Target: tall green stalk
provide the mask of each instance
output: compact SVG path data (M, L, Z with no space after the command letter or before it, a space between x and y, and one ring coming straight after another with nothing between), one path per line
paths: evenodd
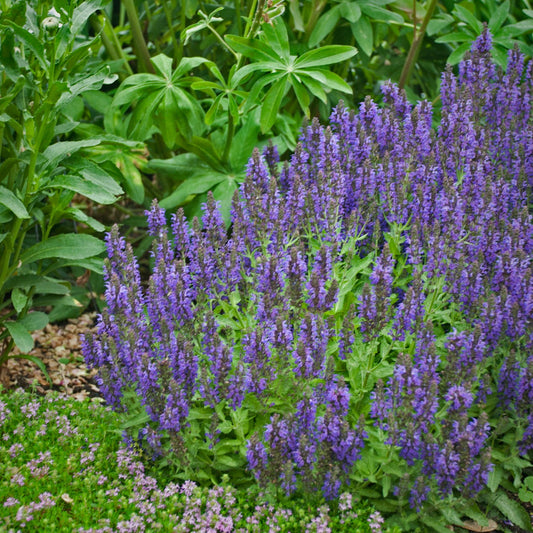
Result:
M136 8L133 0L123 0L123 4L126 10L132 32L133 44L141 70L145 72L155 73L155 70L150 60L150 55L143 34Z
M403 89L407 85L413 69L418 57L420 49L426 30L428 24L431 19L437 4L437 0L431 0L425 16L418 32L416 28L416 20L413 20L414 25L413 36L413 40L407 57L402 70L399 82L399 87ZM413 18L415 18L415 12L413 7Z

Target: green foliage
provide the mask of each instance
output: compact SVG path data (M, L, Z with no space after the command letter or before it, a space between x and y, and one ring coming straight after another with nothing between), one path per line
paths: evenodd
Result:
M115 0L113 14L110 9L93 14L90 21L101 34L106 53L123 83L105 113L104 131L147 143L150 160L132 157L117 162L131 179L122 184L131 199L146 206L145 194L158 198L166 209L185 205L187 216L199 215L209 189L222 204L224 217L228 220L231 197L244 176L246 164L254 148L273 138L280 153L294 149L303 115L325 118L341 97L354 104L370 94L380 97L379 85L390 78L406 88L412 98L419 94L434 100L446 62L457 63L481 31L485 21L495 38L494 56L499 64L505 64L506 50L517 44L527 55L531 55L531 5L494 0L451 2L396 0L311 0L268 3L263 0L247 3L240 0L203 6L195 0L154 2ZM149 173L155 173L157 181L150 184Z
M0 367L6 362L15 343L26 358L39 362L26 354L35 345L29 332L45 327L49 318L55 320L77 315L87 299L85 288L77 287L71 282L85 270L100 273L102 268L100 255L105 249L103 241L90 234L91 230L99 233L105 229L102 224L85 213L79 195L99 204L114 204L123 192L117 181L117 170L97 160L92 151L106 144L105 138L75 139L71 133L81 124L84 107L82 98L86 93L98 91L115 79L107 65L95 56L101 46L99 37L89 37L84 32L87 16L104 6L105 0L87 2L15 2L0 13L0 293ZM46 306L51 308L50 314L28 311Z
M237 490L225 483L219 487L202 488L191 483L180 486L165 483L164 479L150 477L153 471L143 473L150 462L133 450L127 451L122 447L116 414L94 401L76 401L55 393L42 397L20 390L5 393L0 387L0 427L3 438L0 448L0 530L25 527L31 530L64 532L85 531L95 528L126 528L130 520L137 523L141 519L146 527L157 527L170 532L179 521L182 525L181 531L199 531L200 522L212 515L214 529L217 520L231 519L235 531L247 531L247 519L257 522L265 531L272 522L277 523L281 531L308 531L312 520L318 520L339 532L370 532L373 508L366 502L346 494L343 505L321 506L319 510L303 500L266 501L261 493ZM146 501L157 502L157 506L146 515ZM41 501L46 501L48 505L34 508Z

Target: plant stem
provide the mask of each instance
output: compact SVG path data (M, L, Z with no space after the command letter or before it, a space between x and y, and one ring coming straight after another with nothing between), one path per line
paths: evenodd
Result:
M122 72L119 72L119 78L123 81L127 76L133 75L133 71L123 50L112 26L105 12L103 12L99 15L93 14L90 19L91 24L96 32L100 33L103 45L110 58L114 60L122 60L126 73Z
M134 2L134 0L122 0L127 13L131 28L133 40L133 46L135 50L139 65L144 72L155 73L155 70L150 60L150 55L143 34Z
M162 4L165 15L167 22L168 27L171 34L171 38L174 52L174 60L176 64L179 62L182 56L182 51L176 37L176 33L173 27L172 13L168 5L167 0L163 0ZM182 13L185 10L181 9Z
M235 126L233 116L230 110L228 104L228 127L226 141L224 151L222 158L223 162L227 163L229 158L229 154L231 147L232 142L234 135Z
M314 0L310 15L306 25L305 26L305 34L308 35L312 32L322 12L325 8L327 4L327 0L320 0L318 1Z
M417 59L427 26L432 17L434 11L437 4L437 0L431 0L431 1L418 33L416 31L416 20L414 20L414 37L407 57L402 70L399 83L399 86L402 90L407 84Z

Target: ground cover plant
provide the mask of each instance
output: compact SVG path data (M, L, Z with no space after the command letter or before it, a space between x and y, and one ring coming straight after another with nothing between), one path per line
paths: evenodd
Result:
M73 400L66 396L53 393L44 397L19 389L8 394L0 394L0 425L1 435L0 458L0 529L4 531L113 532L169 531L192 532L215 531L344 531L370 532L381 531L382 517L368 505L357 501L348 493L341 496L338 506L311 508L303 501L293 502L288 506L274 505L257 497L257 505L250 504L250 494L236 491L229 484L205 489L188 480L180 484L164 484L149 474L139 453L122 447L120 432L116 432L117 417L109 408L95 402Z
M208 484L227 478L233 487L260 486L274 498L305 494L309 498L335 500L344 489L367 498L403 531L416 529L444 531L471 518L482 528L490 517L531 531L531 518L519 502L519 494L527 495L533 444L532 308L533 304L531 190L533 182L532 67L517 50L509 52L507 71L496 68L491 57L491 34L485 29L454 75L450 68L442 76L440 125L432 127L432 104L423 100L413 107L395 84L384 85L384 109L367 99L356 114L338 105L327 129L315 121L305 128L291 161L280 165L274 146L255 153L248 166L247 178L233 198L229 233L211 194L201 219L189 223L180 209L169 221L156 202L147 214L152 246L153 273L144 287L132 249L115 226L107 238L108 254L105 270L107 308L101 315L96 336L85 338L84 353L89 366L99 368L99 384L106 400L122 417L127 442L142 447L165 477Z

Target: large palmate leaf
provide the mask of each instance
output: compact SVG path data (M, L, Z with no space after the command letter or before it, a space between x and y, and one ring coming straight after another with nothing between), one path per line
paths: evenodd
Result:
M256 80L248 97L249 103L259 101L261 92L270 85L262 102L260 126L263 133L269 130L276 121L284 97L289 89L292 88L303 111L309 116L310 94L326 101L326 94L334 89L351 95L352 89L342 78L333 74L327 67L353 57L358 52L353 46L331 45L308 51L299 57L291 54L287 32L283 21L276 20L272 25L265 23L260 39L249 39L232 35L225 36L225 40L235 51L252 60L251 64L242 67L234 73L234 82L244 82L248 76L259 71L265 74ZM335 84L332 88L331 81Z
M180 134L186 139L190 139L193 134L201 134L204 129L204 113L198 101L184 88L190 87L193 82L199 80L187 75L191 70L204 63L209 62L206 58L197 57L183 58L176 68L172 71L172 59L162 53L152 59L152 63L155 69L155 74L142 73L133 75L127 78L119 88L112 102L112 107L133 106L134 110L130 122L129 130L133 137L143 141L152 135L151 125L155 125L161 133L166 145L170 148L174 148Z

